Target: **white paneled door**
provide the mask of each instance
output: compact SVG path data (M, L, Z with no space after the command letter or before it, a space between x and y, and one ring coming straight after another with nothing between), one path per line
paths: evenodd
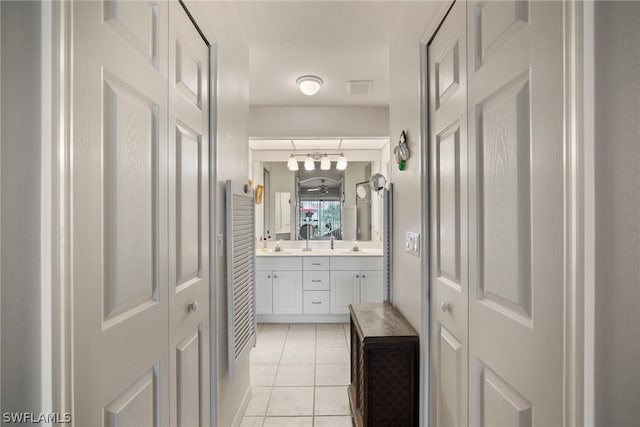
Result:
M469 2L467 10L468 43L469 191L469 283L470 288L469 323L470 425L554 426L563 424L563 85L562 3L553 1L499 1L495 2Z
M456 1L443 24L429 46L430 134L431 203L431 363L431 392L435 397L431 413L433 424L439 426L466 426L468 422L468 303L469 291L467 235L468 224L467 201L467 137L466 16L465 1Z
M74 425L137 426L181 425L208 425L208 273L207 186L208 115L207 108L208 55L203 40L192 37L195 30L178 4L161 1L109 1L73 2L73 119L71 205L73 316ZM176 86L182 82L195 93L189 101L200 105L189 110L178 98ZM181 41L190 62L176 58L177 40Z
M169 6L169 129L168 136L169 156L169 268L170 342L170 376L171 426L209 426L209 256L209 184L209 134L209 96L208 78L209 72L208 47L178 1L170 1Z
M432 426L548 426L563 425L563 225L562 4L554 1L456 2L429 47L431 222L431 317Z

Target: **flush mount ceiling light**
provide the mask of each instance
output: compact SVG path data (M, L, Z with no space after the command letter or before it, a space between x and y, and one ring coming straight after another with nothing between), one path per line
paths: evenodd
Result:
M300 76L296 81L296 83L299 87L300 91L304 94L308 96L314 95L318 93L323 83L323 80L316 76L310 75Z
M305 159L304 164L304 166L305 170L310 171L314 170L315 168L314 160L312 156L309 153Z
M331 163L329 158L327 154L326 154L322 157L320 167L321 170L329 170L331 167Z
M296 159L292 153L289 159L288 158L287 166L290 171L298 171L299 167L298 168L298 163Z
M345 170L347 167L347 161L343 154L340 154L340 156L337 161L336 168L338 170Z

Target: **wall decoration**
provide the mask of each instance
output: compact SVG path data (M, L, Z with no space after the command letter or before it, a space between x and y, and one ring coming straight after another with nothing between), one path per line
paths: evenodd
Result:
M396 158L397 165L399 170L405 170L406 166L406 162L410 157L410 152L408 146L406 135L406 132L403 130L401 133L397 148L396 146L393 151Z

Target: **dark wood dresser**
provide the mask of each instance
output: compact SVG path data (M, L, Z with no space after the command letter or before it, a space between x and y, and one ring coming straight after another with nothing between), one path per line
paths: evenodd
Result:
M369 426L384 427L396 426L409 427L418 425L419 365L419 343L418 334L402 315L391 305L387 303L367 304L350 305L351 349L351 383L349 387L349 398L354 420L356 426Z

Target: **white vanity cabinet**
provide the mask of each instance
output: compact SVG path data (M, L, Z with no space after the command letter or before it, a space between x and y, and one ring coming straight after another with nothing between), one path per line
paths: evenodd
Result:
M349 304L368 303L382 302L384 298L384 290L382 266L382 258L376 257L360 257L350 256L348 257L332 258L331 263L331 295L330 312L333 314L349 314Z
M256 257L256 314L261 315L294 314L302 314L303 308L302 292L303 288L302 261L301 257Z
M345 322L348 318L349 304L383 302L384 292L382 265L382 256L365 256L343 255L319 256L310 254L302 256L285 256L273 255L256 257L256 311L259 322Z

